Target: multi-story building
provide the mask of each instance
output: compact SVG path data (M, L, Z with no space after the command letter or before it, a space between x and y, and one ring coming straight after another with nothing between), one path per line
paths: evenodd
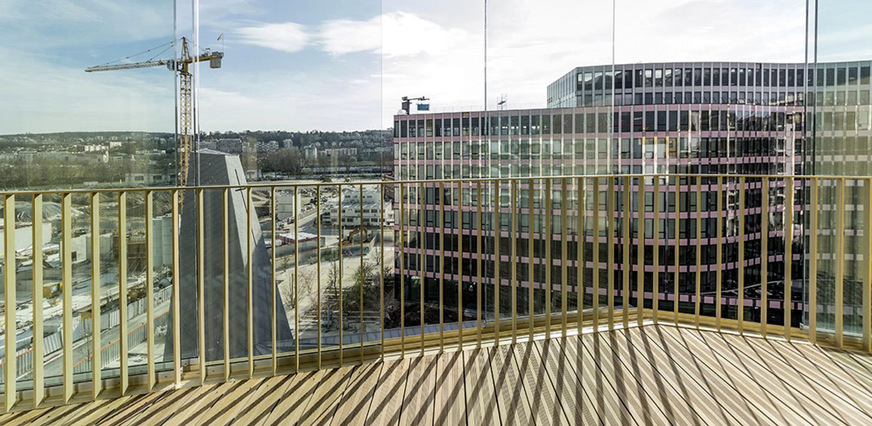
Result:
M743 274L746 297L756 300L744 312L752 318L759 314L760 284L766 284L771 324L782 318L785 288L791 288L792 310L802 309L802 275L804 270L801 232L803 220L801 184L788 191L789 179L769 179L764 210L762 180L733 178L729 175L801 175L809 162L804 123L817 106L804 102L817 86L818 96L862 112L851 115L864 128L862 153L868 153L869 61L844 64L820 64L818 74L804 64L779 64L708 62L635 64L576 68L547 87L548 109L397 115L394 120L395 172L399 180L665 174L656 189L645 178L645 285L649 290L656 271L661 291L661 306L672 304L676 263L680 294L693 296L699 267L703 311L715 309L714 290L719 279L723 285L721 303L725 318L735 314L739 274ZM425 279L435 280L439 273L436 242L438 184L425 184L422 221L418 223L420 197L414 186L404 193L407 207L404 229L407 234L402 275L419 279L421 238L425 249ZM464 271L458 271L456 253L444 265L453 282L476 283L474 237L479 226L474 220L477 191L449 188L441 198L446 205L447 253L457 252L459 223L474 230L463 240ZM531 231L536 242L531 262L537 270L533 277L544 277L544 240L548 238L541 216L543 181L534 183L532 201L527 183L521 180L517 203L522 207L533 206L533 214L519 213L518 230L522 236ZM621 289L621 264L611 271L593 263L594 233L587 228L585 285L598 267L600 280L615 272L616 287ZM552 182L553 201L567 200L570 218L576 214L579 194L592 199L589 188L579 192L570 179L566 195L557 190L562 180ZM484 229L492 229L493 194L487 184L482 192ZM638 180L633 180L631 191L631 230L638 230ZM852 81L856 86L835 95L825 87L829 81ZM576 263L569 263L569 293L575 293ZM502 209L508 208L511 194L504 182L500 195ZM570 225L569 259L575 259L577 240ZM506 285L511 259L502 259L500 279ZM524 261L517 272L521 286L530 285ZM618 179L613 196L621 203L625 180ZM761 254L762 226L766 225L768 255ZM638 264L633 263L629 289L636 289ZM483 271L485 285L493 287L493 267ZM744 238L744 264L739 264L739 237ZM698 260L695 246L697 238L704 239ZM636 260L637 240L629 248L631 258ZM495 245L489 230L482 243ZM682 298L692 313L694 298ZM622 244L616 239L616 258L620 259ZM785 247L793 248L788 262L783 255ZM790 213L783 207L792 198L794 207ZM738 210L740 195L745 198L743 211ZM553 267L552 277L560 277L560 268ZM533 278L534 287L542 288L541 280ZM739 228L740 214L744 220L744 233ZM585 215L592 215L589 198ZM800 314L790 319L798 325ZM483 247L486 256L494 252Z

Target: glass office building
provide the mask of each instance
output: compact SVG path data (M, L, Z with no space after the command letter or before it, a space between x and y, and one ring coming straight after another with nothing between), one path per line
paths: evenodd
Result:
M710 62L633 64L576 68L547 87L548 109L484 111L395 116L395 173L399 180L645 175L663 174L655 189L652 177L641 178L646 187L643 215L638 212L638 179L630 187L631 230L637 230L644 216L645 285L649 290L655 277L662 292L660 307L675 303L671 290L677 277L681 311L693 310L695 283L699 274L703 312L716 310L715 288L720 279L723 288L719 303L725 318L735 318L739 275L744 274L747 319L758 320L761 313L761 283L766 282L769 323L783 322L785 301L800 314L803 309L805 254L803 237L810 185L790 178L837 164L859 174L868 174L863 158L869 151L869 61L820 65ZM406 219L401 228L407 233L402 274L411 280L410 292L424 276L425 290L438 288L434 281L440 274L437 240L440 208L444 208L445 270L451 283L461 282L471 292L477 279L478 188L441 187L434 182L405 193ZM530 262L535 272L529 275L526 261L518 264L519 285L543 289L545 244L550 234L544 228L544 182L520 180L516 202L524 210L519 214L517 246L524 257L532 234ZM493 220L496 190L503 210L511 206L513 192L505 183L501 189L486 184L480 193L485 212L482 217L483 283L492 290L497 275L506 286L511 266L508 257L500 262L501 273L495 273ZM573 179L551 181L551 203L564 201L570 205L568 259L576 259L578 238L574 226L579 196L584 198L585 216L594 211L592 191ZM587 291L577 288L577 262L570 261L568 273L569 294L592 293L590 279L605 281L612 272L618 289L623 289L621 265L609 272L604 261L593 263L594 231L588 220L583 278ZM625 180L602 178L600 202L604 208L607 184L612 179L617 224L620 220ZM620 290L616 297L635 297L637 265L632 266L627 294ZM510 247L508 215L503 215L501 247ZM846 162L837 140L849 140L854 163ZM615 237L615 259L620 259L624 251L619 228ZM551 218L552 232L561 232L560 216ZM560 283L561 268L552 264L553 283ZM605 248L605 220L601 219L599 243ZM638 254L638 239L628 249L633 260ZM813 132L805 124L813 120L816 131L823 126L829 133ZM744 239L744 259L739 258L739 239ZM790 317L795 327L804 319L799 314ZM850 133L848 138L832 136L838 131ZM739 196L745 196L744 209L739 210ZM458 241L461 224L464 229L464 242ZM422 247L425 271L419 271ZM701 252L695 248L698 237L703 241ZM717 240L723 240L722 252L717 252ZM764 181L759 175L777 176Z

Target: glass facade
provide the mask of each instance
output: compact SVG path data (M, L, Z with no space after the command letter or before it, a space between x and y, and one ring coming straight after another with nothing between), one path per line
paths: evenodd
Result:
M175 50L174 1L165 0L138 4L134 20L128 8L106 3L67 5L9 2L0 8L0 36L6 41L0 52L0 188L10 191L169 186L177 183L175 76L164 66L148 69L86 74L85 68L110 62L117 64L173 57ZM118 377L120 351L125 350L130 358L130 372L144 372L143 352L150 334L162 346L167 327L167 307L171 289L165 286L169 254L156 248L154 269L148 272L144 247L146 224L150 221L159 238L170 235L168 193L155 196L157 207L148 218L142 192L123 199L111 191L95 198L85 194L54 194L37 197L26 192L15 196L3 209L15 209L14 223L5 222L0 234L15 233L15 252L3 252L3 273L14 273L16 280L16 336L7 335L5 325L2 340L16 339L18 391L32 388L34 364L43 363L44 386L59 386L68 361L77 382L90 380L93 369L100 368L104 378ZM144 282L151 272L155 278L154 302L158 313L150 324L145 312ZM72 295L72 349L63 339L64 293ZM119 309L125 303L130 327L126 346L120 345ZM119 235L126 232L129 257L122 261L119 255ZM119 276L126 275L131 292L124 299L118 292ZM34 241L41 241L42 265L33 265ZM33 328L34 311L41 312L43 319L40 332ZM119 227L119 213L123 206L128 214L125 231ZM38 360L32 345L37 338L43 340L43 351ZM96 366L94 341L100 341L101 363ZM102 310L91 309L94 295L101 300ZM99 312L101 328L92 328L94 314ZM35 306L32 299L39 291L43 304ZM43 288L31 289L36 281L41 273ZM9 310L5 290L0 305ZM113 25L94 25L105 20ZM65 227L72 231L64 238Z
M872 5L860 2L848 3L838 1L820 0L813 4L814 17L809 26L816 34L809 47L810 59L808 110L814 124L806 130L810 148L805 157L810 173L820 177L816 192L809 190L809 204L819 206L816 219L823 232L807 236L806 265L809 275L806 287L809 300L806 307L805 321L810 323L812 314L816 319L819 339L843 339L832 334L840 321L846 337L858 336L869 319L869 306L872 296L863 289L872 278L869 266L872 249L869 245L870 217L860 206L868 204L872 198L868 182L851 178L872 176L869 159L872 154L872 102L870 96L872 81L870 74L872 51L865 42L872 34L863 15L872 13ZM840 301L845 304L841 313L836 306Z
M650 289L655 258L659 258L659 287L668 293L661 306L671 305L676 256L681 294L693 293L697 275L696 242L698 226L706 243L699 260L703 296L714 292L719 278L724 286L724 318L735 318L735 293L740 273L747 283L761 283L761 264L767 263L771 324L783 319L783 288L777 285L789 269L798 280L801 276L801 243L785 224L786 180L769 180L768 218L761 217L762 181L752 179L740 188L738 175L790 176L802 173L804 81L795 79L805 65L790 64L669 63L615 66L615 75L602 66L575 68L569 75L580 84L565 92L580 104L569 108L401 115L395 117L396 175L402 180L613 175L674 175L659 182L658 235L645 235L646 288ZM534 232L532 262L543 262L544 213L521 215L516 232ZM458 224L465 208L472 213L475 201L460 197L451 188L443 198L459 209L446 213L445 223ZM652 178L646 178L645 231L651 234L655 199ZM756 236L746 240L745 266L738 263L738 215L746 216L746 234ZM518 200L523 207L530 203L530 191L540 194L534 205L544 203L541 185L530 187L522 181ZM700 202L703 221L682 216L676 233L676 202L682 211L692 210ZM560 200L578 206L576 183L570 178L568 192L555 190L554 197L566 193ZM635 186L630 195L632 210L631 229L639 229L638 195ZM435 281L437 246L424 251L429 273ZM760 227L769 222L769 254L760 253ZM760 294L745 312L749 320L759 320ZM792 268L785 269L784 244L795 245ZM568 270L570 293L576 293L577 270L573 264ZM409 251L406 266L415 275L418 251ZM482 194L485 206L493 210L492 188L486 187ZM612 272L621 289L621 266L614 271L600 270L602 281ZM500 191L502 207L508 207L511 195L508 185ZM721 259L715 255L716 238L727 239ZM744 211L738 211L739 192L744 192L748 201ZM719 203L715 175L725 175ZM583 276L590 280L596 267L591 258ZM464 280L476 281L476 270L463 271ZM472 255L478 250L469 240L462 245ZM578 244L569 244L569 259L575 259ZM593 253L593 228L585 230L592 237L585 252ZM541 289L543 273L536 273L533 285ZM702 310L713 316L715 306L711 301ZM630 274L629 288L636 289L636 272ZM459 242L452 237L447 248L454 252ZM439 201L438 188L426 188L435 193L427 198ZM765 84L754 75L776 76ZM455 273L457 259L453 257L447 271ZM501 276L507 277L511 265L506 260ZM628 248L631 258L637 258L636 244ZM562 77L548 88L557 89L567 77ZM580 191L590 201L594 188ZM697 200L697 185L702 185L703 200ZM688 300L682 311L693 310L693 300ZM642 76L633 84L622 76ZM793 300L801 299L801 288L798 284ZM717 231L717 217L722 217L722 233ZM621 197L624 190L619 184L615 196ZM572 224L579 210L570 210ZM426 241L436 241L435 235L424 235ZM717 86L712 74L723 76ZM603 104L614 97L615 107ZM494 279L494 271L485 271L485 276ZM678 74L687 76L687 80L671 78ZM791 316L798 327L800 315ZM593 206L586 206L586 214L592 214ZM718 102L708 102L716 92ZM701 70L711 71L707 80ZM425 210L439 207L428 203ZM527 247L523 237L518 246Z

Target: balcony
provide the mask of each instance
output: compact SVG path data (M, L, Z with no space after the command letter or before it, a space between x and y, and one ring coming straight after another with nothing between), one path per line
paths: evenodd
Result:
M709 175L625 175L472 180L215 186L184 189L89 190L4 193L4 226L4 253L16 253L16 268L4 268L4 337L5 354L3 368L5 422L174 423L194 418L224 423L449 423L653 423L869 423L872 389L870 266L870 178ZM295 200L291 223L282 231L275 219L279 199L288 194ZM386 202L375 215L363 205L367 191ZM51 268L59 269L60 289L48 285ZM16 249L21 238L30 239L31 251ZM336 222L325 226L330 209L336 209ZM57 207L57 218L47 217L48 206Z

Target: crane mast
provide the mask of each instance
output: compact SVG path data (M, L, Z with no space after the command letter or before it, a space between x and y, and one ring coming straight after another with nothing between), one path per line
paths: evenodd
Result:
M178 70L179 86L179 180L179 185L183 187L187 185L190 160L193 144L193 136L194 132L193 119L193 108L192 89L193 79L189 67L190 62L186 62L182 61ZM182 42L181 59L191 58L187 40L183 37ZM183 202L183 195L180 199L180 212Z
M194 117L192 93L193 77L190 67L195 62L209 62L211 68L220 68L224 52L217 51L213 52L208 49L202 54L196 56L192 54L189 41L184 36L181 40L181 50L179 59L153 59L146 61L130 63L99 65L86 68L85 72L110 71L164 66L178 74L179 86L179 125L178 129L179 139L179 171L178 180L179 186L187 186L192 152L193 154L194 122ZM184 191L180 200L180 212L184 199Z

